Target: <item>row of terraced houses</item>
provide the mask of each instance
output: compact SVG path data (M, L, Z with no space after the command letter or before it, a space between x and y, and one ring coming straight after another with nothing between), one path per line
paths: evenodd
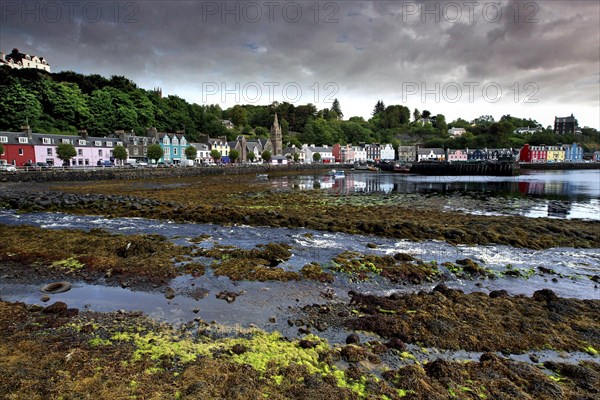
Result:
M275 125L270 139L247 139L241 134L235 141L227 141L227 137L211 138L203 134L197 143L188 142L183 132L170 133L158 132L156 128L149 128L145 137L122 131L117 131L109 137L90 137L85 130L79 131L79 136L35 133L26 125L21 132L0 132L0 141L4 150L0 158L13 165L22 166L27 163L43 162L51 165L60 166L62 162L57 156L56 148L61 143L69 143L75 147L76 156L71 159L71 166L95 166L108 160L113 161L113 151L115 146L122 145L127 149L128 159L139 161L147 161L147 149L149 145L157 143L162 147L164 155L158 162L176 163L186 163L185 149L191 145L197 149L197 158L193 162L197 164L212 162L211 151L218 150L221 163L230 163L229 155L232 148L239 152L239 161L244 162L253 160L260 161L262 152L266 150L271 152L272 156L271 162L275 164L287 164L291 159L301 163L313 163L317 158L320 163L342 163L394 161L412 162L429 161L443 161L518 160L522 162L579 162L583 160L583 149L577 144L553 146L531 146L527 144L521 149L462 149L420 148L416 146L398 146L397 153L391 144L373 144L318 146L305 144L301 147L292 146L284 148L278 143L277 128ZM593 161L600 161L600 152L595 152Z

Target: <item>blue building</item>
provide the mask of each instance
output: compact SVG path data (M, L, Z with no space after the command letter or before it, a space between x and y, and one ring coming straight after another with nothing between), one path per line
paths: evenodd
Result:
M185 151L188 145L187 141L182 133L175 133L177 134L169 133L159 133L159 143L164 152L163 158L158 161L170 162L177 164L181 163L184 160L186 160Z
M562 145L562 148L565 152L565 156L564 160L567 162L582 162L583 158L583 148L576 143L574 143L570 145Z

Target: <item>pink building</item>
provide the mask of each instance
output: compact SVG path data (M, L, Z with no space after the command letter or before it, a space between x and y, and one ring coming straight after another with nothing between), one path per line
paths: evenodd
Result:
M467 161L468 159L467 151L458 149L459 150L449 150L448 153L448 161L452 162L457 161Z
M33 138L35 153L35 158L37 162L45 162L51 165L62 166L63 162L57 156L56 149L59 144L64 143L68 143L74 146L76 151L76 155L71 161L71 166L96 166L99 161L113 161L113 148L117 145L123 145L122 141L117 138L100 138L88 137L86 133L82 131L80 136L44 134L33 134Z

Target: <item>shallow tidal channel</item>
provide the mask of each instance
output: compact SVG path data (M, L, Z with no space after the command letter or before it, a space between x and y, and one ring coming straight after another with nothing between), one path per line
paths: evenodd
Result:
M600 299L600 288L590 277L600 274L600 249L555 248L544 250L535 250L505 246L455 246L439 241L417 242L376 237L295 229L241 226L223 226L208 224L183 224L148 219L130 218L109 219L95 216L82 216L59 213L39 213L21 214L3 209L0 213L0 223L8 225L31 225L53 230L101 228L111 233L130 234L159 234L179 245L209 248L216 245L251 249L260 244L275 242L291 245L293 256L279 267L296 272L310 262L319 262L326 269L334 257L345 251L382 255L403 252L427 262L445 263L468 258L495 272L497 279L460 279L448 271L444 272L444 282L451 288L460 289L467 293L477 291L507 290L511 295L523 294L529 296L541 288L551 288L558 296L582 299ZM131 290L127 288L74 282L71 291L52 295L52 301L62 301L73 307L98 311L139 310L157 319L171 323L184 323L198 317L221 324L247 327L252 324L266 330L280 330L292 334L295 330L286 328L287 324L269 322L287 313L287 308L325 302L325 297L346 301L350 290L380 295L431 290L438 282L416 285L398 285L378 276L366 281L355 282L343 273L335 273L334 283L318 283L313 281L265 282L231 281L228 277L215 276L208 267L205 275L196 278L189 275L177 277L169 285L175 292L175 298L167 299L163 293ZM42 305L40 287L14 282L11 276L1 276L0 295L3 300ZM231 304L215 297L221 290L241 293ZM522 271L522 277L514 277L504 275L507 269ZM204 234L208 239L198 244L190 243L190 239ZM539 272L539 267L551 269L556 273L551 275ZM209 258L197 261L210 265Z

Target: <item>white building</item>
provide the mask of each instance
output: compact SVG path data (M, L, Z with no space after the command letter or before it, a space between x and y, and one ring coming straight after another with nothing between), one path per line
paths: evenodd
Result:
M18 48L14 48L10 54L6 55L2 52L0 52L0 66L5 65L12 68L22 69L23 68L29 68L40 69L45 71L50 72L50 66L47 62L43 57L39 57L19 52Z
M393 146L390 144L386 144L381 146L380 159L383 161L394 161L395 159L395 152Z
M333 149L327 145L319 146L303 144L302 148L302 152L304 152L304 159L306 163L313 163L313 157L315 153L320 153L320 162L327 163L334 163L335 159L333 156Z
M355 146L354 148L353 146L354 154L354 162L360 162L365 163L367 160L367 152L365 148L361 146Z
M452 137L454 138L459 137L466 133L466 130L463 128L452 128L448 130L448 134Z
M540 132L543 130L541 126L535 127L531 127L531 129L528 125L528 127L521 127L517 128L514 132L516 134L532 134Z
M207 144L199 143L191 143L191 145L195 147L197 151L197 153L195 161L197 163L206 163L212 161L210 154L211 150Z

